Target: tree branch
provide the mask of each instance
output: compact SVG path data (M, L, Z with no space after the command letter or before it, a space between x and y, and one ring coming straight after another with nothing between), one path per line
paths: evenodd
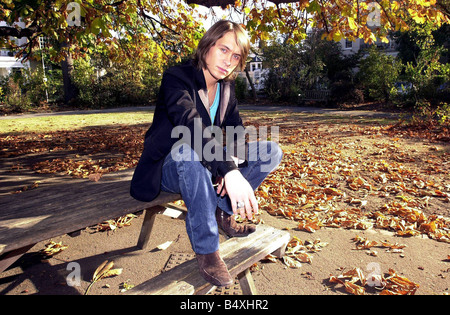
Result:
M37 30L32 28L18 28L7 26L0 26L0 37L6 37L10 36L18 38L26 37L29 38L33 36L37 33Z
M214 6L221 6L222 8L226 8L227 5L234 5L235 1L236 0L186 0L186 3L189 4L196 4L204 6L210 8Z

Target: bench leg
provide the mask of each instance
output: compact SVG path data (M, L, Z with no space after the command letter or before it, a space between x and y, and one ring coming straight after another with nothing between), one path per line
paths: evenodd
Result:
M35 245L36 244L32 244L12 251L8 253L7 253L0 257L0 273L1 273L9 267L15 262L23 255Z
M145 215L143 223L138 241L137 247L140 249L144 249L147 245L150 238L151 231L154 223L156 214L165 209L165 207L159 206L154 206L154 207L146 209L145 211Z
M246 269L246 270L239 274L238 273L238 278L241 288L243 295L255 295L258 293L257 292L250 269Z
M272 253L272 255L273 255L278 258L282 258L285 254L285 252L287 244L286 244L282 246Z

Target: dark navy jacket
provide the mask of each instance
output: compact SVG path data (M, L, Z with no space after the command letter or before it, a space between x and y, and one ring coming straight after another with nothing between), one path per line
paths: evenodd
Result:
M197 153L209 143L209 147L216 147L223 148L223 143L219 143L214 137L202 137L201 145L194 145L194 124L195 118L200 118L202 123L201 129L211 126L211 119L209 115L206 83L203 72L195 67L192 61L170 68L164 73L159 93L152 124L145 136L143 152L133 175L130 192L135 199L143 201L151 201L159 195L163 161L180 138L171 138L172 130L177 126L184 126L189 129L192 137L191 145ZM220 104L213 124L222 128L229 126L243 126L237 106L233 81L220 81ZM238 168L222 149L223 157L215 159L205 159L205 155L201 153L202 158L201 162L212 174L213 178L224 175L229 171ZM245 160L245 155L238 158Z

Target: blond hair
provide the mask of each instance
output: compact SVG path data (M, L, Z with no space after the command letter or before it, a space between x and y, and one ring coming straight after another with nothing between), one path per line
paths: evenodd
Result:
M233 80L237 75L236 70L243 71L245 67L250 48L250 42L246 32L240 25L234 22L226 20L220 20L213 25L205 34L199 43L196 51L194 55L194 62L199 70L207 68L206 57L211 47L213 47L219 39L229 32L234 32L236 38L236 42L241 52L241 57L240 62L235 69L225 80Z

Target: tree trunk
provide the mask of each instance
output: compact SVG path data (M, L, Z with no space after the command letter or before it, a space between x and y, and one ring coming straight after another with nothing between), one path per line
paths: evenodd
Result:
M64 102L68 105L71 101L75 100L78 95L78 90L76 86L74 84L72 80L73 72L73 60L70 54L71 53L68 53L64 60L61 63L63 79L64 98Z
M252 91L252 97L255 102L257 99L256 90L253 82L249 74L248 67L246 67L245 70L246 76L250 84Z

